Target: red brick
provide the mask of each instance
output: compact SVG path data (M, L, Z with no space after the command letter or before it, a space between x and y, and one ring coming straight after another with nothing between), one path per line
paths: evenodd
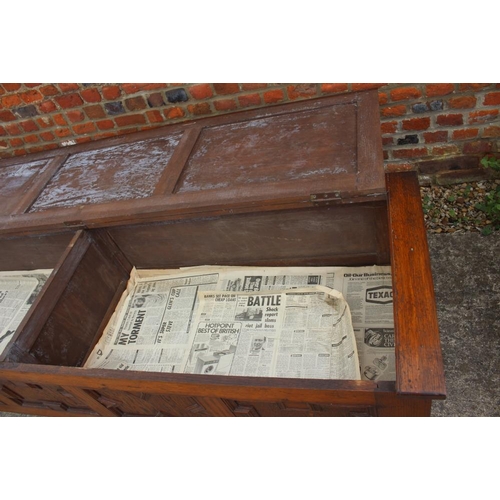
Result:
M80 91L80 94L84 101L88 102L89 103L96 103L101 101L101 96L99 92L96 88L91 88Z
M77 137L76 139L76 143L79 144L90 142L92 140L91 138L87 136L82 136L84 137Z
M473 96L458 96L460 97L455 97L450 99L448 102L450 108L457 109L472 108L476 106L476 98Z
M62 96L58 96L54 98L57 103L64 109L74 107L81 106L83 103L83 101L79 95L75 93L71 94L69 94Z
M69 128L58 128L54 130L55 135L56 135L60 138L66 137L67 136L71 134L71 132Z
M23 148L22 149L18 149L13 152L14 155L17 156L22 156L27 154L27 150Z
M109 86L104 86L102 89L102 94L106 100L114 100L118 98L121 94L121 90L119 86L117 85L111 85Z
M89 106L83 107L83 109L88 118L92 119L96 119L105 118L106 114L103 109L101 105L97 104Z
M114 128L115 125L113 121L111 120L103 120L96 122L97 126L99 129L100 130L108 130Z
M192 105L189 105L188 108L189 112L194 115L203 115L210 114L211 112L210 106L208 102L205 102L196 104Z
M145 89L146 84L140 83L125 83L121 85L123 90L126 94L130 94L138 92Z
M94 135L92 139L97 140L112 137L117 135L118 134L114 131L110 132L107 132L99 134Z
M412 158L425 156L428 154L426 148L413 148L411 149L396 149L392 151L392 154L394 158Z
M39 130L39 128L36 123L32 120L27 120L19 123L25 132L33 132Z
M287 87L287 93L290 99L294 100L299 98L303 98L315 96L317 93L316 84L299 84L297 85L291 85Z
M96 130L95 127L94 123L90 122L88 123L80 124L73 126L73 131L78 134L84 134L93 132Z
M383 150L383 160L385 161L389 159L389 154L387 150Z
M499 109L494 109L492 110L483 110L471 112L469 114L469 123L482 123L493 120L496 120L499 114Z
M5 90L9 92L13 92L19 90L19 89L21 86L21 84L19 83L4 83L2 84Z
M385 117L390 117L401 116L405 114L406 114L406 106L402 105L397 105L399 106L389 106L382 109L381 114Z
M498 126L492 125L494 126L485 127L485 128L482 135L484 137L500 137L500 126Z
M46 85L42 87L39 90L45 97L57 95L59 92L59 91L54 85Z
M386 122L381 124L381 128L382 134L388 134L395 133L396 131L398 122L393 121L391 122Z
M185 113L183 109L179 107L172 107L164 110L164 115L167 120L172 119L181 118L185 116Z
M40 133L40 137L44 140L46 141L50 141L55 139L55 136L49 131L44 132Z
M165 102L162 93L158 92L156 93L151 94L147 97L147 101L150 107L160 107L165 105Z
M26 103L29 104L33 102L37 102L43 99L43 95L37 90L30 90L32 91L25 92L20 94L21 99Z
M211 88L209 84L203 83L204 84L200 84L194 85L188 88L188 90L192 97L196 99L200 100L212 97L213 93Z
M355 92L360 91L366 90L377 89L384 85L386 85L382 83L355 83L351 84L351 90Z
M77 123L83 121L85 118L85 116L81 110L72 110L67 112L67 116L71 123Z
M13 124L7 124L5 127L5 128L9 134L10 135L19 135L25 132L19 127L20 126L16 123L11 123Z
M4 136L7 135L7 132L5 128L1 126L0 127L0 136Z
M379 92L378 96L379 98L379 104L382 105L386 104L388 102L388 98L387 94L383 92Z
M40 127L45 128L52 127L54 124L52 118L45 116L36 119L36 122Z
M125 99L125 103L127 108L131 111L136 111L145 109L147 106L145 99L141 96Z
M393 145L394 143L393 137L383 137L382 140L382 145L384 146Z
M464 129L454 130L452 136L453 140L462 140L471 139L477 137L478 133L479 133L479 129L475 128L476 129Z
M166 88L168 84L162 83L126 83L122 84L123 91L127 94L131 94L143 91L150 90L156 90Z
M3 108L9 108L17 106L21 104L22 104L22 102L20 98L17 94L11 94L13 95L8 95L2 98L0 101Z
M79 85L75 83L59 83L58 85L62 92L65 92L77 90L79 89Z
M406 120L403 120L402 125L403 130L413 131L420 130L425 130L429 128L430 124L430 117L422 117L420 118L414 118Z
M446 131L438 131L434 132L427 132L423 134L424 139L426 143L428 143L447 142L448 138L448 132Z
M7 149L9 146L10 145L6 142L8 141L1 140L0 143L0 149Z
M390 91L390 96L393 101L397 101L404 100L420 98L421 97L421 93L419 89L415 87L400 87L402 88L397 88Z
M492 151L492 143L488 141L475 141L473 142L468 142L464 144L463 148L463 152L467 154L476 153L488 153Z
M4 88L0 85L0 96L5 94L6 92Z
M261 99L259 94L249 94L247 95L239 96L238 99L239 103L241 107L247 107L251 106L260 105L261 103Z
M415 169L414 165L410 163L391 163L386 165L385 170L388 172L394 172L411 171Z
M146 112L146 115L150 123L159 123L163 122L163 117L160 111L156 110L151 110Z
M213 86L214 89L217 95L224 95L238 93L239 91L239 87L237 83L214 83Z
M274 90L272 90L265 92L263 96L264 98L265 103L270 104L282 101L284 98L284 94L282 90L278 89Z
M20 138L11 138L10 141L11 147L19 147L23 145L24 143L24 141Z
M470 90L477 91L489 86L491 84L487 83L485 84L483 83L461 83L463 84L459 84L459 90L462 91L466 91Z
M322 93L337 93L344 92L348 90L348 88L347 84L343 83L324 83L326 84L321 84L320 88Z
M460 114L449 114L447 115L439 115L436 120L437 124L441 126L452 126L463 125L463 116Z
M460 150L457 145L446 145L442 146L437 146L432 149L432 155L437 156L449 155L456 154L460 153Z
M29 88L32 88L42 85L41 83L25 83L24 85Z
M485 96L483 104L486 105L500 105L500 92L493 92L485 95Z
M45 101L39 104L38 105L39 110L43 112L44 113L49 113L54 111L57 109L56 106L53 101L49 100L47 101Z
M63 126L67 124L67 122L62 114L55 114L53 118L57 125L59 125Z
M4 122L8 121L12 121L16 120L16 116L10 111L8 110L4 110L6 111L0 111L0 121L4 121Z
M121 127L123 126L127 126L147 123L144 115L140 114L133 114L131 115L125 115L116 117L115 120L116 124Z
M24 137L24 141L27 143L38 143L39 141L39 137L33 134L32 134Z
M242 83L241 86L242 90L246 91L251 90L256 90L260 89L267 88L267 84L265 83Z
M448 83L439 83L435 84L430 84L426 85L425 91L427 97L431 97L447 95L454 91L454 84Z
M233 99L224 99L222 100L218 100L214 101L214 105L217 111L226 111L233 110L237 108L237 104L235 100Z

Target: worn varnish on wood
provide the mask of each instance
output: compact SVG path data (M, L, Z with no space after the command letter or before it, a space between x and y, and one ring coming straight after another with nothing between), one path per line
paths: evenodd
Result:
M162 220L168 214L216 213L221 210L253 211L256 204L263 208L279 205L296 206L313 205L320 199L334 203L360 201L384 195L384 185L378 116L378 98L376 92L365 92L325 98L220 116L105 140L65 148L64 153L53 151L31 155L29 159L17 158L0 161L0 177L9 178L9 183L0 186L0 197L12 200L0 205L0 230L14 232L22 227L28 232L50 227L97 227L136 222L139 218ZM23 197L23 203L13 202L21 193Z
M387 199L382 161L376 92L368 92L201 120L91 145L65 149L68 156L54 153L48 160L39 156L2 162L0 169L17 169L29 163L25 182L7 175L10 193L24 193L22 203L5 202L0 224L0 267L13 270L17 266L54 267L54 271L0 362L0 410L47 415L161 416L346 416L429 415L432 399L445 397L444 379L422 210L417 198L418 184L415 174L389 174ZM233 265L381 265L392 263L395 302L397 369L397 382L273 379L112 371L81 368L111 315L126 284L131 267L162 268L210 264ZM86 228L72 234L67 226Z

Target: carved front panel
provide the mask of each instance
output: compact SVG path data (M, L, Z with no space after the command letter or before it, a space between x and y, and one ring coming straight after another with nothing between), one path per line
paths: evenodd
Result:
M363 406L342 406L330 404L318 404L303 402L282 401L278 402L251 402L239 401L237 402L232 402L232 408L235 416L251 416L274 417L343 417L366 416L376 416L376 411L375 407Z
M5 382L1 387L0 392L3 398L7 398L20 407L24 411L28 413L31 408L42 410L50 410L59 412L63 414L99 415L93 410L63 387L55 385L41 385L32 383L16 382Z

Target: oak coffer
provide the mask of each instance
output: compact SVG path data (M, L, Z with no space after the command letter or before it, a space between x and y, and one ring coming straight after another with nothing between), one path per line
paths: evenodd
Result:
M311 100L208 118L0 162L0 271L54 268L52 273L0 359L0 410L43 415L159 416L354 416L429 415L432 400L445 397L444 376L431 272L417 176L412 172L384 174L377 93L371 91ZM233 377L88 369L82 368L117 305L133 266L146 269L204 265L299 266L359 266L376 264L392 266L396 359L396 382Z

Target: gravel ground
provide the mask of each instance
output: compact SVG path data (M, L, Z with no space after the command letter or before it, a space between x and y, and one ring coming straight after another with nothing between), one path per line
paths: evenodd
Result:
M476 208L476 204L484 202L486 195L500 184L500 179L443 186L421 187L422 201L427 230L431 233L479 232L481 232L492 223L485 213Z

